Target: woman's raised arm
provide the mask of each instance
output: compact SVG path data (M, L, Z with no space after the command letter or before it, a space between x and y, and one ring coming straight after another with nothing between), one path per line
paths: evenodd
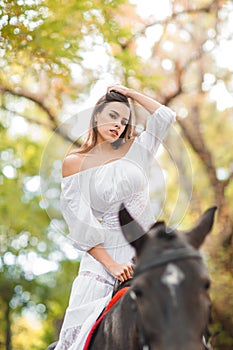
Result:
M143 107L151 114L153 114L157 109L161 107L161 104L157 101L133 89L128 88L122 85L116 84L117 85L110 86L108 89L108 91L115 90L113 91L117 91L122 94L129 98L130 98L138 103Z

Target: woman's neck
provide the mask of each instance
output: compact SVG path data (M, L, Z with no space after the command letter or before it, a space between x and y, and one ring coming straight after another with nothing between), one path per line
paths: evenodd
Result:
M91 153L95 153L102 154L111 153L115 150L111 143L106 141L97 141L96 145L95 145L91 151Z

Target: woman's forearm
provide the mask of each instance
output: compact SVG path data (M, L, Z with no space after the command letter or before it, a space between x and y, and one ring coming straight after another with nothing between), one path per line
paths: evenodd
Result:
M88 253L104 266L108 271L110 267L110 266L114 264L115 262L108 253L103 247L102 245L97 245L89 250Z
M108 89L108 91L114 90L119 92L135 101L141 105L143 107L151 114L153 114L161 105L160 103L152 98L145 95L133 89L131 89L119 84L115 84L117 85L110 86Z
M111 258L111 257L105 249L101 245L97 245L89 250L88 253L100 263L104 266L107 271L114 277L123 282L127 280L132 277L134 265L131 263L125 263L119 264Z
M142 106L151 114L153 114L161 105L159 102L143 94L132 89L128 89L127 93L127 97L128 97L134 100Z

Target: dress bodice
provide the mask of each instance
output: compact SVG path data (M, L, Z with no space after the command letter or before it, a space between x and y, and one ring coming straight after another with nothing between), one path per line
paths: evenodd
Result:
M143 169L135 162L126 158L125 158L109 163L102 167L96 169L92 174L90 184L90 202L93 213L99 219L103 221L103 224L109 227L118 227L118 213L120 205L124 203L134 216L138 217L138 215L144 211L148 203L149 197L148 179Z

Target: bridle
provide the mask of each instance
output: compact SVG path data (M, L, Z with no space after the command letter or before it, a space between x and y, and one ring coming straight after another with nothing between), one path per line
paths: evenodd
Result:
M184 247L182 248L172 249L168 249L163 252L157 256L155 257L157 258L152 261L150 261L141 266L136 267L133 276L134 278L146 271L147 271L152 268L156 268L171 262L178 261L186 259L202 259L202 258L199 252L194 249L190 247Z
M137 278L137 277L150 269L160 267L169 263L182 260L193 259L202 259L202 258L199 252L191 247L184 247L182 248L172 249L166 250L160 254L152 261L147 262L140 266L136 267L133 275L133 279ZM133 288L129 291L129 295L132 301L132 310L134 311L135 315L137 329L139 341L142 350L149 350L150 346L146 336L144 330L142 319L139 312L137 302L137 296ZM210 344L207 344L205 338L203 340L203 344L206 350L211 350Z

